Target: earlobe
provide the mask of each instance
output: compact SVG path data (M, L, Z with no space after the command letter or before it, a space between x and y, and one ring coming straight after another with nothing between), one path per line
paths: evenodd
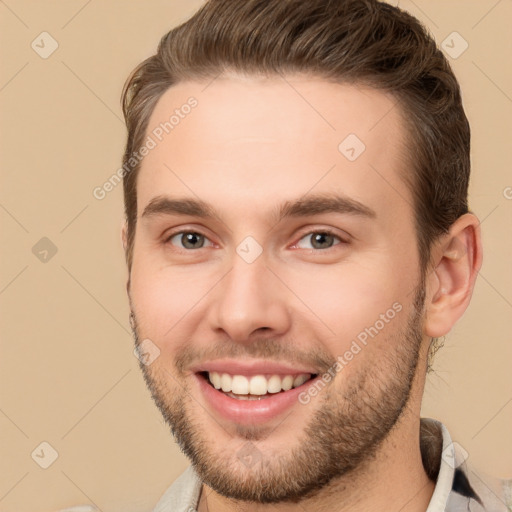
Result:
M433 249L436 264L428 281L430 299L427 306L427 315L425 325L425 335L436 338L446 335L468 307L472 294L477 275L482 263L482 252L480 226L477 218L472 214L464 214L452 226L449 233L443 237L438 245Z

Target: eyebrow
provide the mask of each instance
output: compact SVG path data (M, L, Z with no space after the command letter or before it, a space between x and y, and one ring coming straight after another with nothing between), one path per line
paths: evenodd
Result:
M286 218L307 217L327 213L347 214L372 219L378 217L373 209L354 199L342 195L332 194L310 194L293 201L285 201L273 211L271 218L277 223ZM146 218L163 215L178 215L199 217L206 219L221 218L213 206L199 199L189 198L174 198L163 196L157 196L152 199L144 209L141 217Z

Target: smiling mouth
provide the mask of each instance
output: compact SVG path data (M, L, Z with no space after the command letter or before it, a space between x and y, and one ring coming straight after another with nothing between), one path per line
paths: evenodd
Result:
M252 376L232 375L225 373L201 371L197 374L206 381L211 387L229 397L239 400L258 400L267 399L279 394L285 393L290 390L300 387L316 377L318 374L303 373L295 375L266 375L260 374Z

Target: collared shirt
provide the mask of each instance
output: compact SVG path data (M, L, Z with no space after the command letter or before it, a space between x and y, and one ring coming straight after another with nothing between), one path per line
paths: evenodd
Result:
M421 418L420 445L423 464L427 475L436 483L434 491L428 506L425 512L510 512L512 508L512 503L507 507L504 495L490 489L484 481L473 471L467 465L467 454L458 443L453 443L446 427L439 421L428 418ZM197 512L202 487L202 483L193 466L189 466L173 483L167 490L152 512Z

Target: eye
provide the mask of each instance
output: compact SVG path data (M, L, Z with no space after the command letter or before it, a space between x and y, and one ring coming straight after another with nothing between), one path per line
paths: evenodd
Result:
M171 234L165 241L166 245L168 243L175 246L177 242L181 244L181 248L178 244L178 249L200 249L205 247L205 241L209 241L207 237L199 233L192 231L182 231L175 233Z
M313 249L324 250L332 248L335 245L340 245L340 243L348 243L339 237L339 236L328 230L320 230L311 232L302 237L296 245L301 248L306 249ZM310 243L312 247L303 246L300 241L310 239ZM335 239L339 240L338 244L333 243Z

